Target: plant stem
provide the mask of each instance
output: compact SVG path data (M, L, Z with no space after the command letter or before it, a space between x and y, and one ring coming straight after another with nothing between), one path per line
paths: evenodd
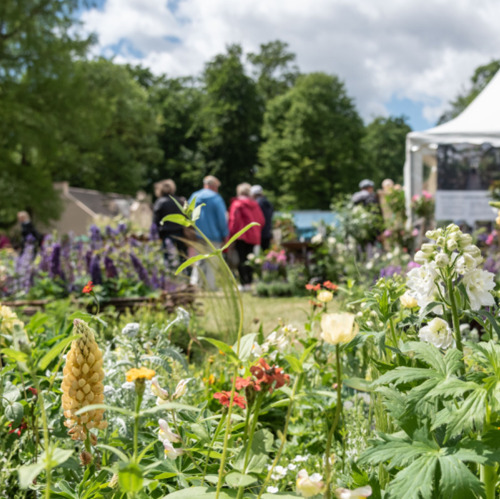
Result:
M289 423L291 416L293 408L295 395L301 379L303 375L302 373L296 377L292 390L292 393L290 397L290 402L285 420L285 423L282 435L281 442L280 446L274 460L263 484L258 495L257 499L260 499L262 495L266 489L267 484L271 478L273 472L280 459L282 453L285 445L287 436Z
M340 357L340 345L336 344L336 358L337 380L337 403L335 413L334 420L328 434L325 451L325 456L326 460L325 469L326 481L324 497L326 499L330 499L331 466L330 461L330 453L333 435L339 421L341 410L341 397L342 377Z
M234 287L238 301L239 313L239 319L237 337L236 355L239 357L240 346L243 328L243 302L241 294L238 289L238 284L234 275L224 260L221 251L216 248L212 243L198 227L194 225L195 230L197 231L208 246L216 255L221 265L225 270L229 277ZM224 438L223 450L220 464L216 494L216 499L219 499L219 497L222 486L225 464L227 457L229 438L231 431L231 419L234 397L236 389L235 385L238 372L238 365L235 365L234 369L232 386L231 389L230 402L228 410L226 428Z
M495 499L496 497L495 493L497 480L498 479L497 470L497 465L488 466L486 465L481 465L480 470L480 478L484 484L485 488L486 495L486 499ZM485 431L487 430L490 425L490 408L488 403L486 406Z
M201 484L203 485L207 471L209 459L210 459L210 455L212 451L215 444L215 442L218 436L226 415L223 413L215 431L214 435L211 441L208 451L203 471L202 482Z
M137 392L136 403L135 407L134 420L134 424L133 447L133 459L134 463L137 463L138 451L138 433L139 429L140 409L144 390L142 390Z
M257 398L255 405L253 409L252 421L248 438L245 454L243 470L243 474L246 474L252 446L253 438L258 420L260 410L265 393L264 392L260 392ZM238 489L237 499L241 499L243 497L244 487L240 486Z
M451 308L452 314L453 327L455 334L456 345L458 350L463 353L463 347L461 337L460 326L457 307L456 304L453 283L450 277L447 281L447 285Z

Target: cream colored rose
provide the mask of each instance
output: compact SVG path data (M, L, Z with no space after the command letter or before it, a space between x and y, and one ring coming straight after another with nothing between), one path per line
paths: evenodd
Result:
M414 308L418 306L418 304L416 298L411 295L407 292L405 292L400 298L401 306L405 308Z
M333 313L331 314L323 314L321 321L321 329L322 331L321 336L324 341L333 345L341 343L348 343L357 335L359 328L355 321L355 315L348 313Z
M333 293L327 290L323 290L319 292L317 296L318 301L325 303L326 303L330 302L333 298Z

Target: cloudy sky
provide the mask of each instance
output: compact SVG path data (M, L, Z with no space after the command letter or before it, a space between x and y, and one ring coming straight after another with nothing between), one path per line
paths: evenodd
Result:
M98 7L83 12L81 16L85 29L98 34L99 42L94 50L107 56L114 56L116 62L141 63L156 72L176 76L200 74L205 62L215 55L224 51L227 44L240 42L245 51L258 51L259 44L278 39L287 42L291 51L297 54L297 63L302 72L322 71L338 75L346 84L348 92L355 100L358 110L366 121L379 114L407 115L414 130L421 130L433 125L449 101L466 87L475 67L500 57L500 0L98 0Z

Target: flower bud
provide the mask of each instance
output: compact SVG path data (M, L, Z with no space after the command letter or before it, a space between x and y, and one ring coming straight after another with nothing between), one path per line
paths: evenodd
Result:
M318 293L317 298L320 302L325 303L326 303L330 302L333 298L333 294L331 291L323 290Z
M465 247L471 244L473 240L472 236L470 234L466 233L460 235L460 240L459 238L460 245L461 247Z
M400 298L400 302L402 307L407 308L414 308L418 306L418 304L416 298L411 295L407 292L405 292Z
M446 247L448 251L454 251L458 248L458 244L456 240L454 238L450 238L447 240Z
M426 263L427 263L428 258L427 257L422 251L417 251L414 257L414 261L419 264L422 265Z
M449 263L449 258L447 254L442 252L441 252L436 256L435 260L436 266L441 268L446 267Z
M433 253L435 249L435 245L430 243L425 243L423 244L422 245L421 250L424 254L429 255Z
M70 428L68 432L74 440L86 440L88 429L94 428L103 429L107 427L107 422L103 420L104 409L99 409L76 415L79 410L88 405L104 403L104 387L102 382L104 377L102 354L95 340L93 331L83 320L75 319L74 324L75 332L80 335L79 339L73 341L67 357L63 372L62 393L62 405L66 419L64 425Z

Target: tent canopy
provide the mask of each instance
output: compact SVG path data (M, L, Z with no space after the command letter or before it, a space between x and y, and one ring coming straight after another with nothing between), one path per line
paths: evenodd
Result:
M477 145L487 143L500 148L500 70L497 73L483 90L465 110L453 120L422 132L412 132L407 135L406 144L406 159L404 169L404 183L405 187L408 213L410 213L411 198L414 194L418 194L422 191L423 177L423 159L425 155L433 154L439 144L452 144L467 143Z

